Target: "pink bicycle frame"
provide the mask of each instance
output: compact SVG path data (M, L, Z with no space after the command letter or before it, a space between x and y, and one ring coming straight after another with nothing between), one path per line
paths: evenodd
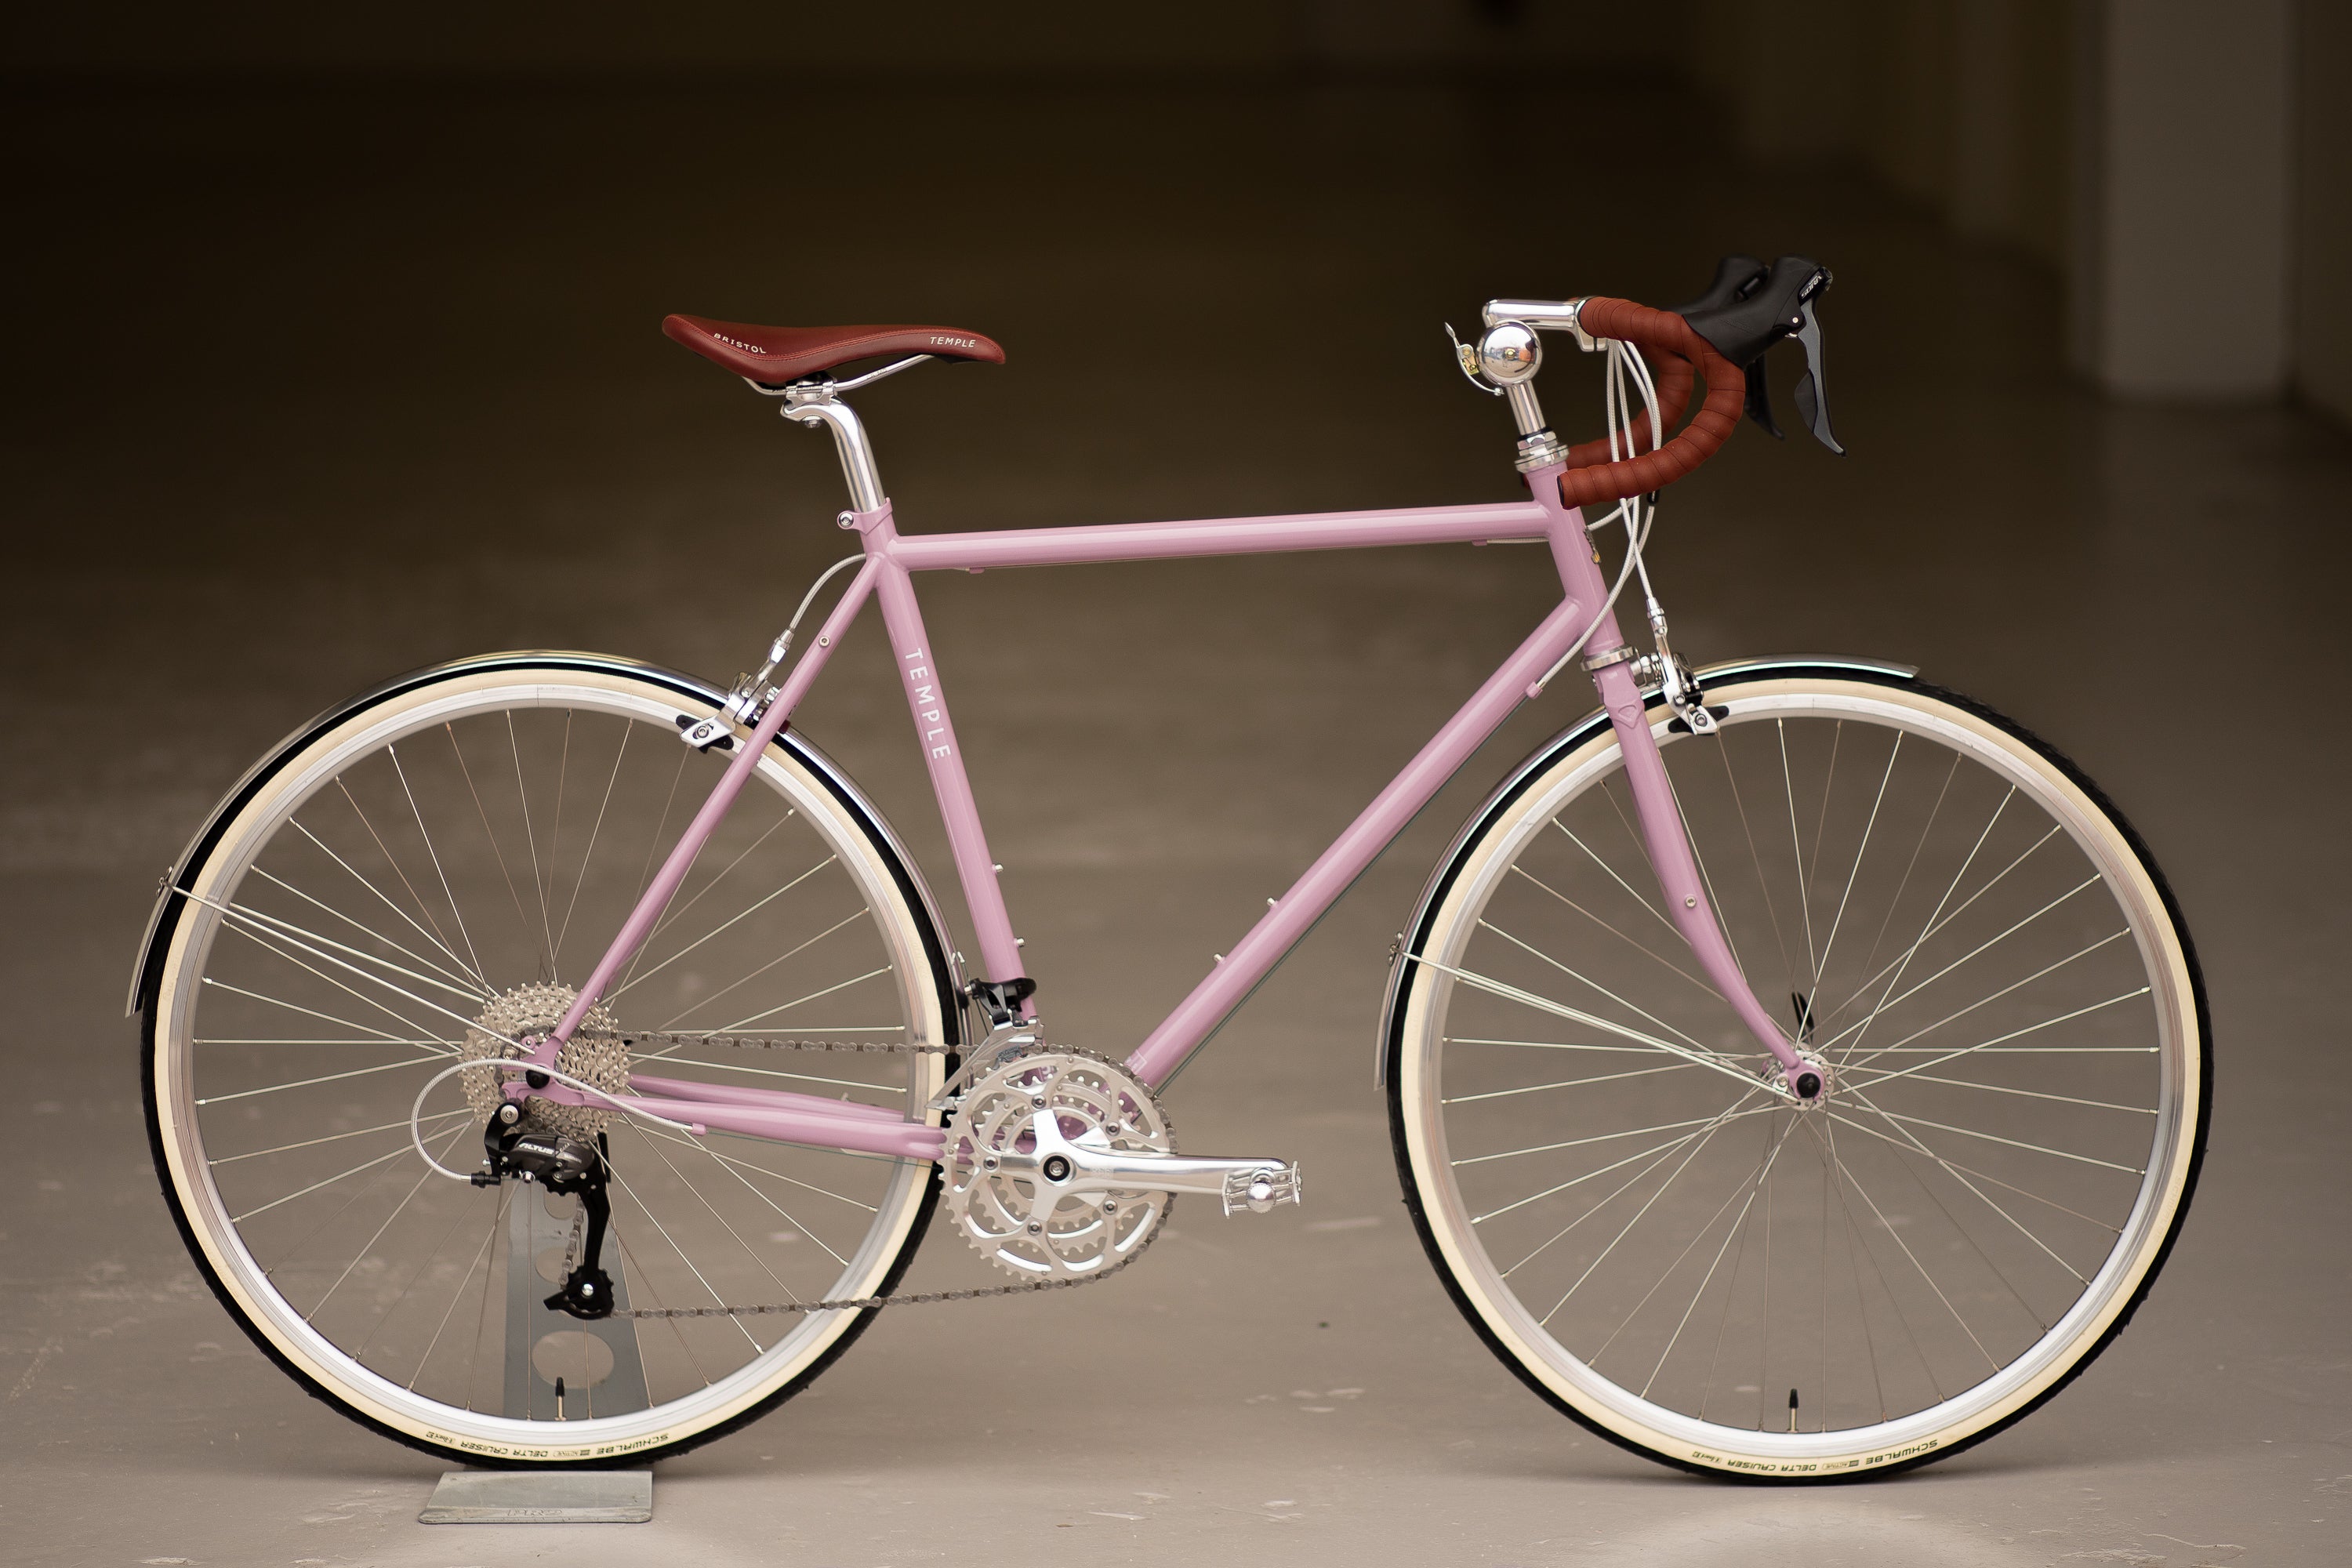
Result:
M912 573L1452 542L1546 542L1562 583L1563 599L1352 823L1127 1058L1129 1068L1154 1087L1166 1082L1218 1028L1468 758L1592 628L1586 646L1617 650L1624 640L1606 605L1609 590L1580 510L1561 502L1557 466L1529 473L1530 501L1498 504L900 537L887 501L844 516L862 537L865 562L637 904L539 1056L550 1060L646 940L691 865L869 598L877 596L988 976L1018 977L1023 965L910 579ZM1647 849L1669 912L1712 984L1789 1074L1808 1066L1748 985L1719 927L1694 858L1628 659L1602 663L1593 679L1621 744ZM782 1091L724 1087L636 1076L631 1106L695 1126L871 1153L931 1159L940 1149L939 1131L890 1111Z

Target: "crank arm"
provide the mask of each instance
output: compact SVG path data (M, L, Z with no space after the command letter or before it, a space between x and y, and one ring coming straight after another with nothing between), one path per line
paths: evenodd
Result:
M1228 1215L1240 1206L1265 1213L1282 1202L1301 1202L1300 1175L1295 1164L1275 1158L1213 1158L1104 1149L1070 1141L1062 1134L1055 1112L1042 1110L1032 1120L1033 1151L999 1155L1004 1167L1034 1174L1039 1181L1071 1194L1089 1195L1129 1191L1161 1191L1218 1197Z

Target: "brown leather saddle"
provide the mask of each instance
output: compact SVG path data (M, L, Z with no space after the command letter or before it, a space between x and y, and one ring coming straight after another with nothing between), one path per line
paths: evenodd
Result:
M738 374L764 385L780 385L862 359L919 354L992 363L1003 363L1004 351L992 339L962 329L923 325L862 325L823 327L775 327L721 321L674 313L663 321L666 335Z

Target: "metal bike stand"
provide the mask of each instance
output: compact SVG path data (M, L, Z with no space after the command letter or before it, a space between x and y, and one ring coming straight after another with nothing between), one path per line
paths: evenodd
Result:
M585 1321L544 1306L544 1299L561 1285L579 1198L554 1196L531 1184L522 1184L509 1204L504 1415L525 1419L576 1419L646 1409L649 1400L634 1319L625 1316L630 1305L629 1285L619 1247L608 1242L604 1261L613 1279L614 1316Z
M645 1409L650 1401L634 1321L624 1315L629 1305L627 1279L616 1247L607 1257L616 1316L587 1322L545 1307L543 1299L560 1285L579 1200L520 1186L509 1205L504 1414L527 1419L579 1419ZM652 1519L652 1470L648 1468L597 1470L445 1472L419 1521L424 1523L532 1523L646 1522Z
M643 1523L653 1519L653 1472L649 1468L636 1470L530 1472L457 1470L445 1473L418 1521L425 1524L502 1523Z

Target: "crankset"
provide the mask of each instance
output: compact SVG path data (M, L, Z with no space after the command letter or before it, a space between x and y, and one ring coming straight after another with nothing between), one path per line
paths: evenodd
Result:
M1228 1215L1240 1207L1260 1212L1301 1199L1297 1168L1280 1160L1195 1158L1176 1154L1172 1129L1153 1091L1108 1058L1073 1050L1044 1050L1013 1058L983 1073L964 1095L949 1124L941 1160L948 1212L968 1242L997 1267L1024 1279L1078 1279L1111 1271L1148 1246L1179 1193L1215 1196Z

